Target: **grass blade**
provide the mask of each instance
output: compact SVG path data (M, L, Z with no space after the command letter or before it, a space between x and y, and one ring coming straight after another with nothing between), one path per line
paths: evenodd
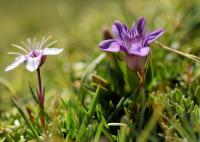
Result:
M142 132L138 137L137 142L144 142L148 141L149 135L150 137L151 132L155 126L157 122L160 117L160 110L154 110L154 111L151 118L150 119L148 123Z
M159 45L161 47L167 50L178 54L185 57L197 62L200 63L200 58L191 54L186 53L176 50L165 45L157 41L155 43Z
M99 142L99 139L103 130L104 125L103 122L101 122L98 127L97 130L94 140L94 142Z
M29 82L29 87L31 94L32 97L37 104L38 104L38 100L36 95L35 94L35 93L32 88L30 83Z
M97 97L98 99L100 89L100 85L99 85L92 100L90 107L88 111L88 121L91 119L96 107L97 101Z
M21 108L12 97L11 100L22 116L25 121L27 125L30 129L36 138L39 138L39 136L37 132L34 128L31 122L27 117Z
M17 94L16 93L15 89L14 88L8 81L1 77L0 78L0 84L4 87L13 95Z

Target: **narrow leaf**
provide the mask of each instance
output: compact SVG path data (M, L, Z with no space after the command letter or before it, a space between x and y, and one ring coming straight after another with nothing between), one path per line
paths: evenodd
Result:
M31 122L27 117L21 108L16 102L13 97L12 99L11 97L11 100L20 113L27 125L30 129L36 138L39 138L39 136L37 132L34 128Z
M96 107L97 101L98 96L99 96L100 87L99 85L92 100L90 107L88 111L88 120L90 120L91 119Z
M32 97L37 104L38 104L38 100L36 95L35 94L35 93L32 88L30 83L29 82L29 87L31 94Z

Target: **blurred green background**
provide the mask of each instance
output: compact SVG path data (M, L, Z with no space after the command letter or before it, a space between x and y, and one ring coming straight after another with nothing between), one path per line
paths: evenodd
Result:
M9 51L16 51L16 49L9 44L20 44L20 41L25 41L28 37L32 38L36 37L40 39L44 36L52 35L52 40L59 40L54 46L58 48L64 48L64 52L58 56L52 56L48 58L45 64L42 68L42 75L43 81L46 87L46 91L56 95L65 94L67 95L72 94L72 87L73 85L70 79L70 72L74 63L81 62L86 64L92 61L101 51L98 47L98 43L102 40L102 29L106 27L111 30L112 23L117 19L131 26L132 22L141 16L145 16L148 22L148 26L149 30L161 27L165 28L166 32L160 40L161 41L170 46L176 46L183 50L198 54L200 39L199 28L200 18L200 13L199 0L147 0L64 0L0 0L0 61L0 83L0 112L6 111L11 103L9 98L13 95L26 103L30 97L28 87L28 82L30 82L34 88L36 84L36 74L26 71L23 65L10 72L4 72L5 67L14 61L14 56L6 54ZM162 49L154 49L155 57L160 62L167 56L163 53L167 52ZM10 92L5 86L9 87L12 91ZM179 61L175 62L177 66Z

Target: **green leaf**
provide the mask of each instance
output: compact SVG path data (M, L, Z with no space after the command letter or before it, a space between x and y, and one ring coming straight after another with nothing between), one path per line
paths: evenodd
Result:
M137 142L144 142L148 141L149 138L153 129L156 125L156 124L160 117L160 111L156 110L155 109L149 121L146 125L143 131L142 132L138 137Z
M0 142L4 142L6 138L7 137L4 137L0 139Z
M31 95L35 102L38 104L38 100L36 95L35 94L34 90L32 88L30 82L29 84L29 89L31 93Z
M103 130L104 125L103 122L101 122L98 127L97 130L94 140L94 142L99 142L99 139L101 134Z
M195 93L195 95L197 99L199 104L200 104L200 86L197 86Z
M181 115L181 118L184 114L184 110L180 105L176 103L176 110L180 117Z
M94 112L97 104L97 100L99 95L100 90L100 86L97 87L99 88L97 88L91 103L88 111L88 120L90 120L91 119Z
M131 89L134 88L136 88L139 84L139 79L135 71L133 71L129 69L124 61L122 61L116 56L118 64L121 70L121 71L124 76L125 81L126 81Z
M192 100L189 106L188 111L190 114L194 108L194 102Z
M179 102L181 101L182 96L182 92L178 89L176 88L174 93L176 101Z
M104 53L100 54L96 59L95 58L93 62L89 64L81 79L81 86L79 90L79 95L81 96L80 100L83 105L84 97L86 95L82 94L84 93L84 89L83 86L84 88L84 83L86 83L88 79L91 75L95 69L98 64L107 56L105 55L107 54Z
M95 58L93 62L89 64L86 70L81 79L81 83L85 82L88 77L89 77L96 67L106 56L106 55L107 54L104 53L100 54L96 59Z
M148 86L146 87L151 88L153 84L152 80L153 82L153 78L154 74L153 76L153 70L151 62L147 70L147 72L145 78L145 86Z
M16 93L16 92L14 88L8 81L1 77L0 78L0 84L4 87L10 92L11 92L12 95L15 95Z
M36 138L39 138L39 136L37 132L33 126L30 120L29 121L29 117L28 119L27 117L21 108L16 102L13 97L12 99L11 97L11 100L20 113L27 125L30 129Z

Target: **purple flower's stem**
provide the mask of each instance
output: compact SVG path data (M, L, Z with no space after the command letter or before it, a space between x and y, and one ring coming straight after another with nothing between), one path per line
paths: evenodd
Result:
M144 69L143 69L139 71L140 79L140 88L143 88L144 86L145 77L145 73Z
M45 97L44 94L44 90L42 88L42 83L41 79L40 68L37 69L38 83L38 92L37 90L38 96L38 102L41 110L39 110L43 113L40 113L40 118L41 124L44 128L45 126L45 122L44 107L44 101Z
M190 63L188 63L186 68L187 82L190 86L191 83L191 74L190 70L191 66Z

